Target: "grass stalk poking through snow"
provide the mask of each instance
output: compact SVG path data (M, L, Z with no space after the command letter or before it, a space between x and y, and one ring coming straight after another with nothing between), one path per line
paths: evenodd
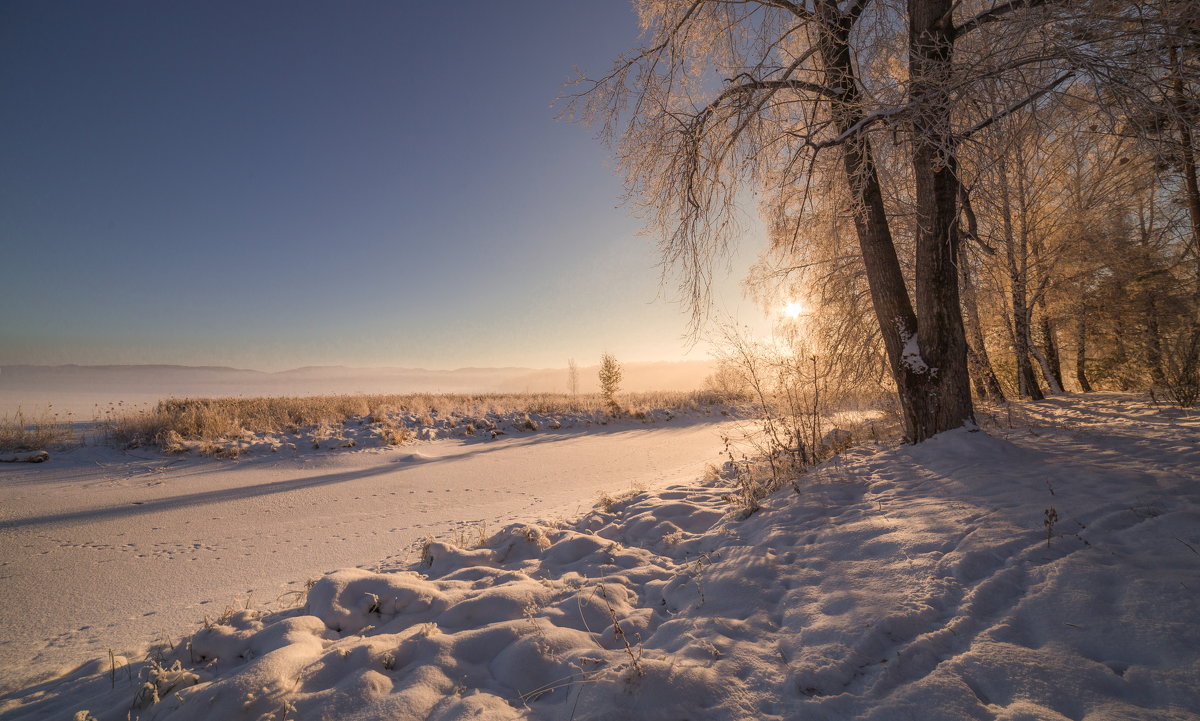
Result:
M1046 540L1047 548L1050 548L1050 544L1054 533L1054 527L1059 519L1058 513L1054 507L1045 508L1044 515L1044 525L1046 528Z
M629 640L628 636L622 627L604 586L602 584L597 586L597 592L603 601L610 616L613 628L614 636L622 642L626 653L631 661L631 667L638 678L645 675L644 669L641 662L641 648L639 647L636 653Z

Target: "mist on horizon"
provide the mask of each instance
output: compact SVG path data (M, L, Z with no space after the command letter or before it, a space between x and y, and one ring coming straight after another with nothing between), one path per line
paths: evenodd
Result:
M147 406L167 397L294 396L345 394L470 393L568 393L568 368L463 368L452 370L385 368L313 367L270 373L245 369L156 365L67 366L12 365L0 367L0 417L14 415L18 409L29 414L57 413L84 422L102 414L111 403L131 407ZM686 391L699 389L713 369L714 361L623 363L622 390L631 392L650 391ZM579 393L590 393L598 391L597 364L578 363Z

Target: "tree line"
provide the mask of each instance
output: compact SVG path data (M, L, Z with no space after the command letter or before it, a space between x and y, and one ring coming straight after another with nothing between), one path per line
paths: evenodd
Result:
M614 148L632 200L644 211L700 329L706 321L711 274L741 236L738 208L750 190L769 226L769 243L748 280L763 298L805 295L815 307L810 340L848 382L878 379L897 392L906 438L913 443L972 420L974 400L1098 388L1158 388L1194 404L1200 381L1200 206L1194 138L1200 111L1200 5L1186 0L636 0L645 43L599 76L580 76L568 111L597 125Z

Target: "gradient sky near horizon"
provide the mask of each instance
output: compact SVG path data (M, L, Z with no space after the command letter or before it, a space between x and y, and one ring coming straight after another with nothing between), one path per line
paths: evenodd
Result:
M0 229L5 270L0 290L0 364L176 363L274 369L326 364L450 368L466 366L563 366L569 356L588 364L604 350L631 361L705 359L708 348L686 344L687 316L660 285L653 239L640 234L608 155L590 128L556 119L552 104L576 65L595 74L637 43L637 21L628 3L530 0L509 3L283 2L50 2L19 0L0 4ZM719 309L745 320L761 316L752 302L741 298L739 278L765 239L753 222L750 233L717 291Z

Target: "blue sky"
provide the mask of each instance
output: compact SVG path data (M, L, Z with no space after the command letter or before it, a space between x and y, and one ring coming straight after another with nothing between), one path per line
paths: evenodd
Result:
M318 364L413 366L562 366L568 356L589 363L605 349L632 361L707 357L703 346L686 355L686 316L660 287L653 243L620 200L622 188L605 149L585 126L556 120L552 104L576 65L596 73L637 42L636 18L625 2L119 2L46 2L31 0L0 3L0 230L6 269L0 291L0 363L187 363L275 369ZM725 310L752 316L754 304L740 300L738 280L763 238L752 237L717 293Z

